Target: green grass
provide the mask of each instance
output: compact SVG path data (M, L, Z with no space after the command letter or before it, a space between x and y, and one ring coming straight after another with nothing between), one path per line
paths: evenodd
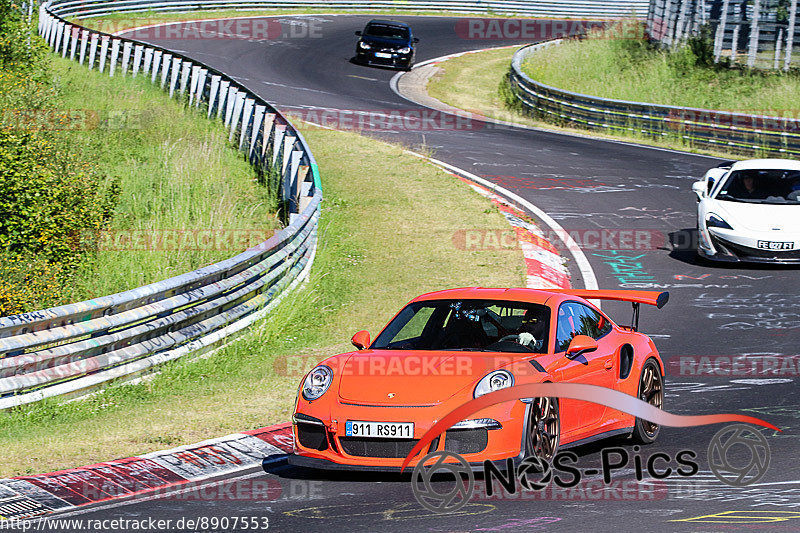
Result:
M672 52L649 49L642 40L594 38L583 41L571 41L536 52L523 63L523 70L534 79L550 86L601 97L678 106L697 107L707 109L740 111L745 113L768 114L770 110L781 111L800 109L800 76L795 74L765 73L745 69L707 68L695 64L695 57L688 48Z
M0 415L0 447L4 451L0 476L57 470L147 452L289 420L301 373L326 356L351 349L349 339L356 330L369 329L374 335L402 305L422 292L459 286L524 286L524 265L520 250L467 251L453 245L453 234L462 229L507 230L507 222L490 203L455 178L421 160L403 153L404 149L351 133L310 129L304 132L320 167L325 194L320 225L320 245L308 287L292 296L240 339L209 358L193 362L184 360L165 365L153 380L109 389L89 399L62 404L50 400Z
M429 81L426 88L429 95L449 105L488 117L550 131L568 133L581 136L637 142L643 144L666 148L724 157L731 157L730 153L720 150L699 147L690 145L677 136L658 139L630 132L614 135L558 125L533 118L515 108L509 108L506 103L509 90L505 81L515 49L501 49L485 51L453 58L438 64L438 70Z
M76 151L87 155L103 174L119 179L122 190L119 204L107 233L101 238L96 258L87 262L77 277L77 282L64 295L65 302L97 297L118 292L168 278L235 255L247 247L236 243L200 246L185 241L151 246L144 241L129 246L124 239L132 235L159 237L179 235L180 230L199 230L211 235L225 229L261 238L253 243L265 240L280 224L275 215L277 205L267 188L257 182L255 173L239 152L227 142L227 132L219 122L209 121L204 114L169 96L145 77L123 78L118 72L114 78L55 56L51 65L60 98L59 103L64 109L88 110L89 126L64 133Z

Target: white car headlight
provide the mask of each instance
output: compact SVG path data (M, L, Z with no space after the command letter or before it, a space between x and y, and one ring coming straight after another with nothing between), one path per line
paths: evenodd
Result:
M362 49L371 49L371 46L368 44L364 42L359 42L359 47Z
M411 48L409 47L405 47L397 51L402 54L407 54L411 53Z
M474 398L499 390L513 386L514 382L514 377L508 370L496 370L488 374L481 379L476 386L473 394Z
M719 216L714 214L709 214L706 223L707 227L712 227L731 230L734 229L726 221Z
M328 390L333 378L333 372L328 366L320 365L310 371L304 381L302 388L302 397L308 401L312 401L318 399Z

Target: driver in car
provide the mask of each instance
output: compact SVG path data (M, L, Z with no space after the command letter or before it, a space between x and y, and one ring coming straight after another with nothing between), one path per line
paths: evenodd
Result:
M525 313L522 319L522 323L517 331L518 343L532 349L539 349L546 334L545 320L541 317L533 310L529 309Z

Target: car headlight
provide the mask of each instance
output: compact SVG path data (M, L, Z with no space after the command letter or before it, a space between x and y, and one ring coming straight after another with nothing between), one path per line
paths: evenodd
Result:
M411 48L409 47L405 47L397 51L402 54L407 54L411 53Z
M473 394L474 398L499 390L513 386L514 382L514 377L508 370L496 370L488 374L481 379L476 386Z
M359 47L362 49L371 49L371 46L367 43L363 42L359 42Z
M708 227L713 227L732 230L733 228L725 221L720 217L714 214L710 214L707 219L706 223Z
M308 401L312 401L318 399L328 390L333 378L333 372L328 366L320 365L310 371L304 381L302 389L302 397Z

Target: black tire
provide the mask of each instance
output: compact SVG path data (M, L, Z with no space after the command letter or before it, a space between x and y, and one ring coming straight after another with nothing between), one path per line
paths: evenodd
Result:
M525 444L525 457L533 456L551 462L557 453L560 442L560 420L558 398L535 398L530 405L526 427Z
M646 361L642 368L639 381L637 397L642 400L660 409L663 408L664 392L664 382L659 366L655 360L651 358ZM659 425L637 417L635 421L632 437L635 442L642 444L648 444L655 441L659 432L660 427Z

